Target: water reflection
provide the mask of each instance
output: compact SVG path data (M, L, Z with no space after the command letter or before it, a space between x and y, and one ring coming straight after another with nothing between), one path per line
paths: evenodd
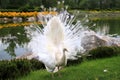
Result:
M15 55L16 57L17 50L18 52L21 47L21 49L25 47L23 46L28 43L30 39L27 37L27 35L26 31L23 26L16 26L18 27L13 27L1 28L0 31L0 49L1 47L0 52L1 54L4 53L2 54L7 53L10 55L14 57ZM23 52L25 51L24 49Z
M90 21L94 24L95 24L92 28L94 31L99 32L103 34L116 34L120 35L120 17L119 19L115 19L113 18L111 19L100 19Z

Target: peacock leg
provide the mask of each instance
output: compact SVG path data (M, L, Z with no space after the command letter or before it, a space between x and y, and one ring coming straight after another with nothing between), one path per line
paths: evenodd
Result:
M54 73L52 73L52 78L54 78Z
M58 71L58 74L60 78L61 76L60 71ZM60 70L60 67L58 65L58 70Z

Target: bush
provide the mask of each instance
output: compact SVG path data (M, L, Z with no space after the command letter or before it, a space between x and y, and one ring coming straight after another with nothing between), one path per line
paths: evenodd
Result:
M0 80L3 79L8 79L8 78L13 80L14 78L19 76L19 69L18 71L17 67L15 63L12 63L8 61L0 61Z
M9 60L11 61L5 60L0 61L0 80L6 80L4 79L13 80L21 76L27 75L28 74L33 70L43 69L44 67L44 65L39 61L35 59L30 60L26 59L16 59L12 60Z
M80 64L82 61L83 63L83 58L81 57L77 58L79 59L73 60L68 60L67 62L67 66L70 66Z
M36 59L31 59L30 62L32 65L32 70L36 70L43 69L45 68L44 64L39 61Z
M11 62L16 64L18 71L19 69L20 76L27 75L29 72L30 74L31 68L31 64L29 60L25 59L19 59L15 60L12 60Z
M120 55L120 47L113 46L109 47L105 46L103 47L99 47L94 49L90 51L89 50L89 54L92 56L87 58L93 59L100 58L110 57Z

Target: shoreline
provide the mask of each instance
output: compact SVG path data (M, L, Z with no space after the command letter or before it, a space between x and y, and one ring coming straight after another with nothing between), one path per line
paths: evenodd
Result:
M107 19L112 18L120 19L120 11L97 11L95 10L91 11L77 10L70 10L69 12L73 14L77 14L75 12L79 11L78 17L82 17L81 18L85 17L85 15L88 15L89 19L96 18L101 18L99 19L103 18L106 19L104 18L109 18Z

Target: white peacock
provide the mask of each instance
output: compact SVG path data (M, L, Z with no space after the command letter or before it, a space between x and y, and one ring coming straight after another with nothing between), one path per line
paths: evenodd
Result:
M70 59L76 59L76 57L78 54L78 52L82 52L81 53L85 50L81 47L81 38L83 37L79 37L82 35L82 31L84 28L83 29L79 20L76 24L73 24L74 18L74 16L70 16L65 10L65 12L58 14L54 16L43 16L41 15L39 16L42 21L43 23L44 21L43 28L38 27L40 26L34 26L33 24L33 28L36 28L34 32L32 32L31 40L29 44L29 47L35 55L37 55L40 61L43 62L48 72L50 72L54 73L58 71L64 66L67 64L67 60Z

